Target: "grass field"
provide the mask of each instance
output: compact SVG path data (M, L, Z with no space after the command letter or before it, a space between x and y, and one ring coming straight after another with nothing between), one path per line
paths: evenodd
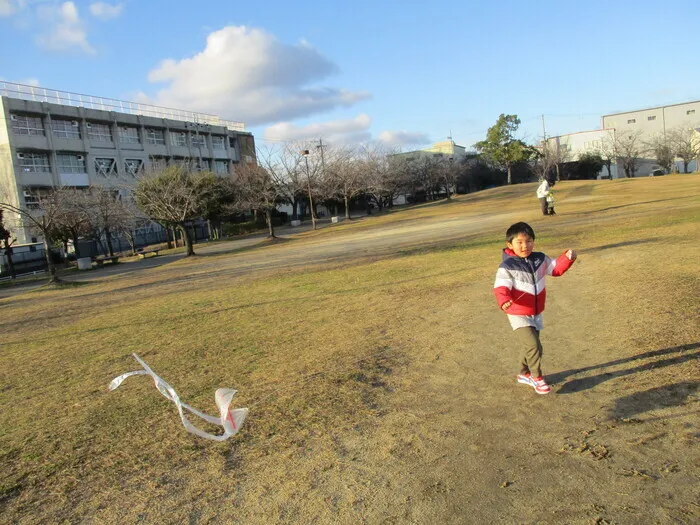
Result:
M694 174L628 180L564 182L557 185L557 217L540 217L533 184L500 188L285 237L282 241L239 249L235 242L141 271L138 262L123 264L124 272L53 288L0 290L0 407L0 522L11 523L554 523L695 523L700 522L698 432L700 249L700 177ZM518 366L515 339L491 292L506 227L517 220L527 220L537 232L536 249L556 257L569 247L579 251L579 260L564 277L548 280L544 370L554 389L547 397L514 382ZM175 410L146 377L131 378L111 394L106 387L114 376L140 368L130 354L137 353L193 407L215 414L214 389L227 386L239 390L233 405L251 409L241 433L220 444L187 434Z

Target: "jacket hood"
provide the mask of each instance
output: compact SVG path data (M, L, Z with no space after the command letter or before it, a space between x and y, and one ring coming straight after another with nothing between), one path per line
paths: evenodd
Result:
M520 258L509 248L504 248L502 251L502 261L504 261L508 259L509 258L513 257Z

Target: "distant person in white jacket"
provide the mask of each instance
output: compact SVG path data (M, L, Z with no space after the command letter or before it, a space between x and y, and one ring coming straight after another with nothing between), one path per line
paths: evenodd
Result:
M541 181L536 193L537 197L540 201L541 205L541 210L543 215L548 215L548 206L547 197L550 191L550 183L546 177Z

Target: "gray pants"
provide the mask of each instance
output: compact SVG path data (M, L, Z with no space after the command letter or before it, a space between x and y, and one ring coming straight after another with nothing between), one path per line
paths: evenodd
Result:
M521 358L520 373L525 374L529 372L534 378L542 376L541 369L541 361L543 350L539 336L539 331L529 326L516 329L515 332L519 339L521 346Z
M546 199L546 197L543 197L539 199L541 204L541 210L544 216L545 215L549 215L548 210L548 203Z

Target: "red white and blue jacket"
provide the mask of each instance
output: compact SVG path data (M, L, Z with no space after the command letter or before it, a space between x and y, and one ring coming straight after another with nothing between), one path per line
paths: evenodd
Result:
M546 297L545 275L560 276L568 270L573 263L564 253L555 260L540 252L532 252L528 258L520 258L511 250L507 248L503 250L503 261L498 269L494 286L494 291L500 308L506 301L513 301L512 305L505 311L510 315L526 316L539 314L544 310Z

